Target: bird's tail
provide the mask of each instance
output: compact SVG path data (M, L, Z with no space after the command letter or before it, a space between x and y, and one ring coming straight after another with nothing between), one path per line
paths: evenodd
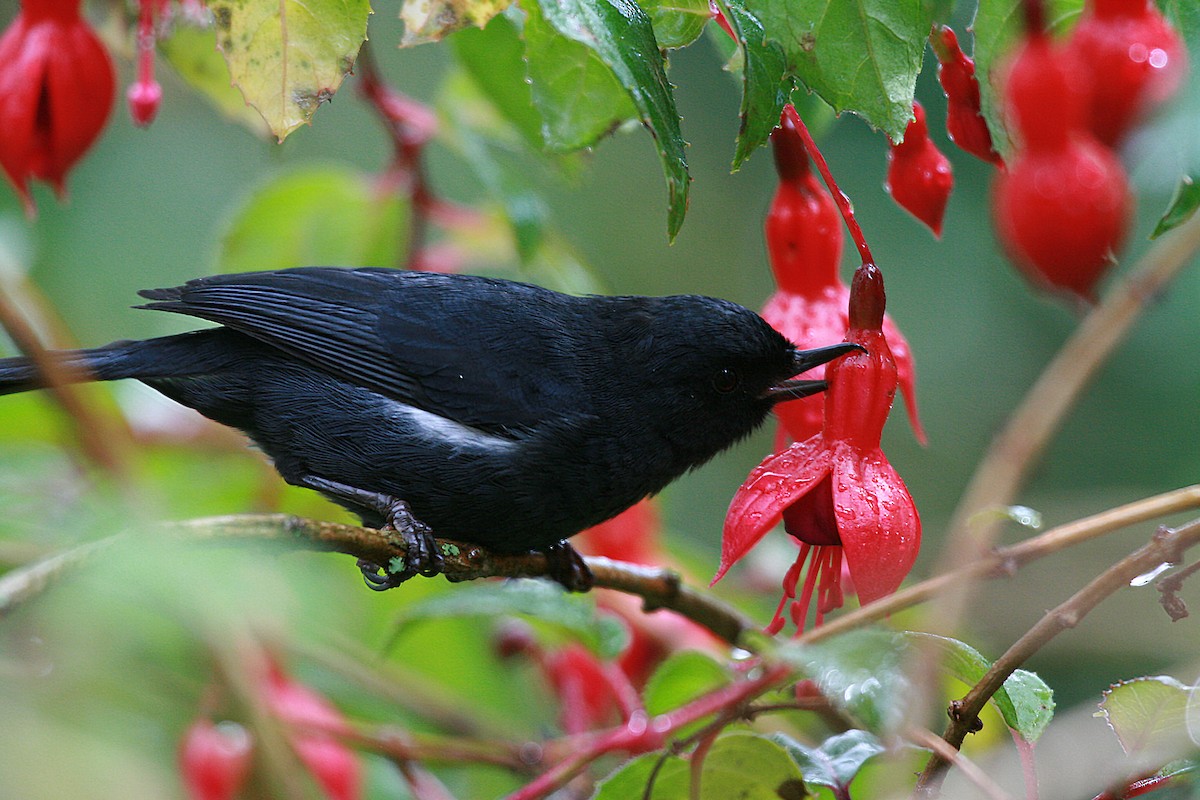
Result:
M215 340L230 332L218 328L140 341L120 341L96 348L54 352L49 355L56 361L52 380L72 383L116 380L128 378L143 379L168 378L193 375L211 365L205 363L220 355L221 349ZM45 388L52 381L29 357L0 358L0 396Z

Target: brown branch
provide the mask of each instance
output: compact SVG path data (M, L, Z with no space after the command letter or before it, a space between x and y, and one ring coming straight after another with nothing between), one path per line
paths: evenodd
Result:
M78 369L64 362L45 346L26 314L22 312L14 298L19 296L45 313L47 305L24 279L11 277L0 282L0 324L20 353L29 358L43 378L48 392L69 420L81 452L92 463L118 477L128 473L125 443L129 443L130 433L109 416L99 413L83 399L75 385L86 379Z
M981 768L944 740L928 729L917 727L910 727L904 731L904 737L920 747L932 750L934 754L942 758L960 769L965 777L977 787L991 800L1011 800L1010 796L1000 787Z
M280 543L300 549L341 553L385 565L405 556L404 544L394 534L352 525L304 519L285 514L223 516L191 520L165 526L167 530L190 540L242 540ZM743 634L758 628L753 621L715 598L684 585L673 571L623 563L595 557L585 559L594 573L596 588L609 588L642 597L647 610L668 609L687 617L731 644L747 647ZM445 561L444 574L448 580L455 582L491 577L543 577L549 574L549 566L543 553L497 554L472 544L437 540ZM43 590L54 577L119 538L124 534L75 549L0 577L0 619L25 600Z
M1187 549L1200 542L1200 521L1195 521L1175 529L1160 527L1149 542L1106 570L1064 602L1044 615L1035 625L994 662L982 679L956 704L949 723L942 737L952 748L959 749L965 737L977 723L978 715L986 703L1016 669L1048 642L1063 631L1073 627L1103 600L1128 585L1134 579L1163 563L1178 563ZM915 797L933 797L937 795L948 767L948 761L935 751L919 779L914 792Z

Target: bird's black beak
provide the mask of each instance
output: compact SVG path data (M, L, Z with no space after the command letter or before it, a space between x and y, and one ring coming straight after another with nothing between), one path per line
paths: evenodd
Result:
M849 353L857 351L865 352L865 348L857 344L844 342L837 344L813 349L796 351L794 355L793 374L800 374ZM824 380L801 380L791 379L769 388L762 397L776 403L803 398L823 391L828 387Z

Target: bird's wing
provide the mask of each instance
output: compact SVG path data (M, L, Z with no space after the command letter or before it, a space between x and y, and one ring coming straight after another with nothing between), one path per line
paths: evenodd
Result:
M569 367L571 299L537 287L483 278L368 268L360 269L315 267L199 278L179 287L141 291L151 302L141 306L207 319L248 335L311 364L340 379L482 430L507 434L571 413L579 388Z

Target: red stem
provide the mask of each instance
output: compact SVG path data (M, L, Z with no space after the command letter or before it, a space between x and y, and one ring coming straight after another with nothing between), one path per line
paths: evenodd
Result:
M850 200L839 188L823 156L817 147L801 117L792 104L787 104L783 113L788 116L802 137L810 158L816 166L837 204L853 240L860 254L863 264L875 264L874 260L861 228L856 220Z
M391 138L393 146L393 158L384 177L386 183L403 185L407 190L412 208L406 267L419 268L431 214L437 209L438 201L430 189L424 171L422 159L424 147L436 132L436 118L429 109L389 87L382 79L369 48L364 44L357 62L360 82L359 89L376 113Z
M606 754L619 751L634 755L661 749L671 735L683 727L722 710L734 708L758 695L791 674L791 669L784 664L768 668L757 678L729 685L706 695L676 710L648 718L645 714L635 714L625 725L582 737L578 743L572 742L569 755L530 783L508 796L505 800L537 800L560 788L585 769L589 763Z

